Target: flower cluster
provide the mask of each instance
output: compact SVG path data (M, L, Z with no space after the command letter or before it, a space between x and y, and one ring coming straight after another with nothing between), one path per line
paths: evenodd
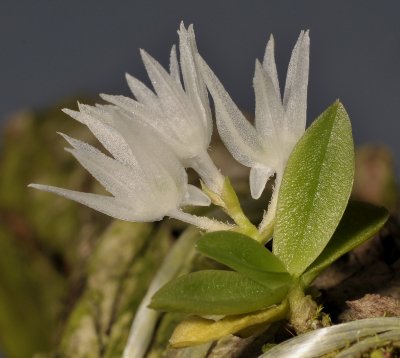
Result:
M277 194L286 162L294 146L304 131L305 126L309 55L309 41L308 32L302 32L294 48L289 65L283 100L281 96L274 56L274 41L272 35L268 42L263 62L256 61L254 84L256 103L255 126L249 123L231 99L217 78L198 53L193 27L181 25L179 31L179 62L175 45L171 48L169 72L144 50L140 52L154 91L134 77L127 74L126 79L135 99L122 96L100 95L109 104L92 106L79 104L79 111L63 110L69 115L89 128L112 156L108 156L88 144L61 134L72 147L67 149L104 187L112 196L84 193L38 184L30 184L35 188L54 193L76 201L116 218L131 221L155 221L167 216L179 219L209 231L233 228L232 226L204 217L199 217L183 212L181 208L187 205L206 206L213 202L229 210L229 201L225 195L229 183L215 166L208 153L213 124L207 89L212 95L215 105L217 127L222 140L234 158L243 165L250 167L250 186L252 198L259 198L269 178L276 173L275 190L265 222L267 226L274 218ZM188 183L185 168L192 168L199 174L204 186L204 191Z

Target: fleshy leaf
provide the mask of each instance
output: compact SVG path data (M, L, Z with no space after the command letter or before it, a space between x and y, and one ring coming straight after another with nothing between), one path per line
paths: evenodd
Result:
M220 231L207 234L200 239L197 244L197 250L204 255L209 257L225 265L247 277L270 288L276 287L287 286L291 283L291 278L281 261L262 245L253 239L245 235L239 233L227 231Z
M295 147L288 161L280 189L273 243L273 251L284 263L289 273L299 277L309 265L318 257L330 240L345 210L351 191L354 174L354 149L350 122L347 114L342 104L337 101L324 112L310 127Z
M280 303L285 296L288 290L287 286L271 289L252 280L236 272L219 270L204 270L185 275L173 280L160 289L153 297L152 302L148 307L162 311L170 311L201 315L224 315L241 314L264 309L274 304Z
M328 244L322 252L302 276L304 282L308 285L326 268L341 256L363 243L377 233L387 220L389 215L387 210L381 207L377 207L371 204L359 202L350 202L337 229Z
M236 333L246 328L257 325L275 322L285 318L288 308L287 300L281 304L271 308L250 314L242 315L229 316L217 321L215 321L199 317L191 317L185 320L177 326L170 340L171 347L178 348L185 347L199 344L219 339L229 334Z

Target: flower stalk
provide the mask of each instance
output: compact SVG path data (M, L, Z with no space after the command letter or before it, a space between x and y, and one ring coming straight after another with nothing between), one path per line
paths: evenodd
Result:
M245 234L249 236L258 241L260 240L259 233L256 227L250 221L243 211L236 193L232 186L228 177L225 177L221 192L219 194L213 191L209 188L202 182L202 188L205 193L210 197L212 203L222 208L234 221L238 226L235 230Z

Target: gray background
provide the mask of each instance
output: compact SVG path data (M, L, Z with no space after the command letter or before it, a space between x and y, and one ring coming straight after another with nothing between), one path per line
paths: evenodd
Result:
M301 29L311 29L311 64L308 106L308 119L313 119L337 98L341 99L351 116L356 143L384 143L394 151L396 158L400 158L399 129L400 67L400 1L347 0L325 1L321 0L309 1L262 0L240 1L224 0L204 1L150 1L53 0L17 1L1 0L0 11L0 118L4 119L9 114L21 108L40 108L77 93L94 95L99 92L129 94L124 78L125 71L147 81L138 50L143 47L163 64L167 64L171 44L177 41L176 31L182 19L186 24L194 23L200 52L219 77L240 107L253 112L254 105L252 81L255 57L262 57L267 38L271 32L275 35L278 66L282 86L292 46Z

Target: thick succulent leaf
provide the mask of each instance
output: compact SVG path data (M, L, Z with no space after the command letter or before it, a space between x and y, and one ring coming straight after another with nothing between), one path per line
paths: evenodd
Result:
M344 212L350 195L354 174L354 149L350 122L347 114L341 103L336 102L325 111L311 126L295 147L288 161L279 194L276 223L274 234L273 251L284 263L289 273L298 276L318 257L331 238Z
M389 216L388 211L384 208L375 206L371 204L359 202L350 202L333 236L323 251L302 276L304 282L308 285L325 269L341 256L358 246L376 234L385 223Z
M225 265L247 277L256 281L270 288L274 287L278 287L290 284L291 279L282 262L265 247L253 239L245 235L239 233L227 231L220 231L207 234L200 239L197 244L197 250L204 255L213 259Z
M284 319L289 308L286 300L282 304L257 312L249 314L241 315L228 316L218 321L215 321L199 317L191 317L185 320L177 326L170 340L172 347L177 348L190 346L216 340L228 335L236 333L250 327L262 324L271 323Z
M170 282L162 288L155 294L149 307L155 309L163 311L173 311L191 314L206 315L226 315L246 313L264 309L283 300L288 290L285 286L275 289L271 289L252 280L236 272L219 270L204 270L182 276Z

